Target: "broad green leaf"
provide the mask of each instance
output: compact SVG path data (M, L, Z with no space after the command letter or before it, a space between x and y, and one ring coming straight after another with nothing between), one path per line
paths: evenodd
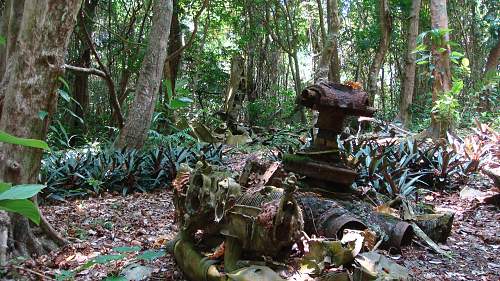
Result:
M109 276L102 280L105 281L127 281L128 279L122 276Z
M64 88L68 91L70 90L69 84L67 82L64 78L60 76L59 78L58 76L58 80L63 84Z
M0 46L5 45L6 44L6 40L4 36L0 35Z
M417 38L417 42L422 43L425 37L429 32L430 31L427 31L420 33Z
M462 64L464 67L468 67L470 64L470 62L468 58L463 58L462 60Z
M10 200L25 199L33 197L35 195L39 192L45 187L44 185L34 184L28 184L24 185L18 185L14 186L8 190L4 191L5 192L0 193L0 200Z
M61 96L66 102L70 102L71 100L70 95L65 91L61 89L59 89L58 92L59 96Z
M114 251L121 253L137 252L141 250L142 248L139 246L135 246L127 247L129 246L125 246L123 247L119 247L113 248L113 252Z
M98 256L84 264L81 268L85 269L89 268L96 264L105 264L115 261L123 259L126 256L121 254L117 254L115 255L104 255Z
M174 110L177 109L189 106L193 101L192 99L185 97L179 97L181 98L176 98L171 101L169 107Z
M49 150L48 144L46 142L39 140L33 139L19 138L9 134L3 131L0 131L0 142L2 142L29 147L37 148L47 150Z
M66 108L65 109L66 113L67 112L74 117L82 124L84 124L84 122L82 118L77 115L72 111Z
M22 215L26 217L38 225L40 222L40 214L38 209L33 202L27 199L19 199L17 200L0 200L0 209L10 212L14 212Z
M60 273L55 275L55 279L58 281L62 281L71 280L74 278L75 274L73 271L65 270L61 270L61 272Z
M125 256L121 254L116 254L118 255L102 255L95 258L92 261L97 264L104 264L109 263L109 262L123 259Z
M415 53L420 51L424 51L427 50L427 46L424 44L419 44L416 48L414 52Z
M40 111L39 110L38 115L41 120L43 120L48 116L48 112L46 111Z
M164 251L160 251L148 250L149 251L145 251L136 257L136 258L140 260L151 261L159 258L165 256L165 252Z
M13 184L9 183L0 182L0 193L1 193L10 189L12 185Z

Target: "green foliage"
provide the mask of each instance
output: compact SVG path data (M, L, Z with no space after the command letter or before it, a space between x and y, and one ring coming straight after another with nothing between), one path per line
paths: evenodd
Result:
M33 139L19 138L9 134L3 131L0 131L0 142L8 143L28 147L43 149L45 150L49 150L49 146L44 141Z
M135 259L147 261L152 261L154 260L165 256L165 252L163 251L161 251L147 250L135 257L137 258Z
M47 188L43 194L47 198L59 200L69 197L77 197L89 194L98 194L106 191L124 194L135 192L147 192L159 188L166 188L174 178L181 163L195 164L199 159L204 159L213 164L222 165L222 146L196 144L188 147L173 146L158 147L142 150L118 150L111 147L89 147L85 149L55 152L49 155L43 160L41 175L42 181L47 183Z
M381 144L375 141L365 141L359 144L355 140L341 141L339 147L341 158L358 171L358 177L354 186L367 186L380 193L386 194L392 198L399 196L406 198L412 198L417 190L425 187L444 188L454 176L462 177L473 171L466 168L469 164L468 160L463 158L453 150L450 146L436 145L424 142L417 142L411 139L403 139L398 142L386 143Z
M32 197L37 195L45 186L36 184L24 184L13 186L9 183L0 182L0 209L6 211L20 214L26 217L38 225L40 222L40 214L37 206L29 199ZM2 131L0 131L0 142L8 143L16 145L21 145L27 147L37 148L49 150L48 145L43 141L32 139L19 138Z
M63 281L74 280L76 274L95 265L108 265L112 263L117 261L121 261L127 258L127 260L122 267L124 268L128 265L134 264L140 261L148 262L152 262L157 259L165 256L165 252L161 250L147 250L141 253L138 253L141 251L141 247L133 246L131 247L126 246L122 247L118 247L113 249L113 251L119 254L114 253L105 255L100 255L88 261L84 264L74 270L63 270L58 274L56 274L56 280ZM128 280L121 276L109 276L102 280Z
M457 97L462 90L464 85L463 81L459 80L455 80L453 83L452 90L439 94L438 98L433 106L432 111L434 113L437 120L448 124L452 124L459 120L459 108L460 106L458 102Z
M279 95L275 95L268 97L264 99L259 99L249 103L246 107L248 117L251 121L253 125L265 127L276 126L283 122L283 119L278 117L283 117L290 116L295 106L295 92L290 90L288 91L281 91Z

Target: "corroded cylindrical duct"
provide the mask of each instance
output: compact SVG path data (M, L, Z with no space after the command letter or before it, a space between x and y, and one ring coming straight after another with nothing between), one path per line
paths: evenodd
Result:
M398 218L384 214L375 212L371 205L362 201L355 201L351 202L341 201L336 201L358 217L367 225L376 232L379 238L383 239L382 247L400 249L401 247L410 243L413 236L412 228L410 224Z
M298 193L297 198L303 211L304 221L304 228L306 232L311 235L313 234L327 237L340 239L344 229L348 229L363 230L367 228L365 224L359 219L354 216L346 209L337 203L335 201L323 198L313 193Z
M361 202L348 202L323 198L313 193L301 193L297 196L303 210L305 233L340 239L344 229L364 230L368 227L376 232L379 239L383 239L382 246L386 248L393 248L400 249L400 247L409 243L413 236L412 228L410 224L394 217L374 212L372 207L369 204Z

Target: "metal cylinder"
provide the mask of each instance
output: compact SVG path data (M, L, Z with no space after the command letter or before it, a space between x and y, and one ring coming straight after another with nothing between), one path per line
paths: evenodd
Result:
M188 279L194 281L227 281L227 276L220 272L215 265L214 266L215 261L201 256L191 243L181 238L175 243L174 250L174 256L178 265L180 266L183 272Z
M304 221L304 230L310 235L314 234L331 238L341 239L344 229L348 229L363 230L367 228L365 224L359 219L353 215L347 210L333 200L323 198L313 193L300 193L297 197L303 211Z

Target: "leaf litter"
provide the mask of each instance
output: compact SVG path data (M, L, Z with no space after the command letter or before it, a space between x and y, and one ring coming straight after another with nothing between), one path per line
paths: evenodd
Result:
M169 240L175 237L178 229L174 221L175 214L171 190L161 190L150 193L138 193L125 196L107 193L101 196L42 206L41 209L48 221L66 237L71 243L50 254L39 257L34 260L21 260L10 266L10 280L55 280L73 271L75 280L99 280L125 273L145 272L147 280L186 280L172 256L161 251ZM420 242L416 241L409 246L402 248L400 253L378 250L409 270L411 276L418 280L500 280L500 214L497 206L482 203L476 200L468 200L460 197L459 189L452 191L435 192L425 197L426 201L436 206L437 211L454 211L456 216L451 234L446 244L439 245L443 250L452 252L451 259L435 253ZM478 174L459 188L472 187L485 193L493 185L490 179ZM232 159L231 166L240 170L248 157L241 156ZM139 255L147 257L143 259L136 259ZM99 257L107 261L99 263ZM125 258L117 258L121 254ZM92 265L85 268L92 261Z

